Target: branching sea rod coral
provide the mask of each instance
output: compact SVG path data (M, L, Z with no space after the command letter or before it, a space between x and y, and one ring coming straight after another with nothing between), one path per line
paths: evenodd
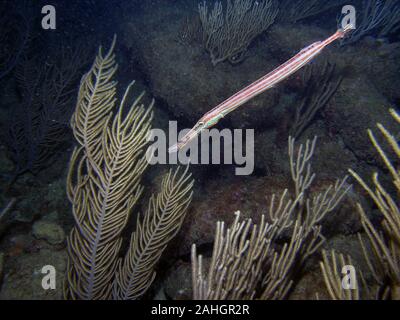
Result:
M348 256L346 257L342 254L338 254L333 250L329 253L323 249L322 255L324 260L320 262L320 265L324 279L328 292L332 299L337 300L359 300L359 294L358 283L354 283L354 288L350 289L346 288L343 288L342 279L343 275L342 270L343 266L353 266L352 259Z
M360 271L356 271L357 280L362 286L357 285L354 292L347 292L350 290L342 290L339 285L342 280L342 275L337 270L347 264L351 264L350 257L345 261L341 255L337 260L334 252L330 260L325 252L324 257L320 264L328 292L332 299L387 299L400 300L400 209L399 205L400 187L400 172L393 162L400 160L400 148L395 137L380 124L378 123L379 130L397 159L391 159L381 146L372 131L368 129L368 134L371 141L385 165L392 178L394 189L393 195L384 188L378 178L378 174L374 173L372 178L373 189L353 170L349 170L351 174L359 183L382 214L381 226L380 230L371 222L360 203L356 205L361 218L361 222L366 235L367 240L359 234L359 239L367 266L372 275L372 283L367 282ZM400 124L400 115L391 108L390 112L394 119Z
M259 224L254 224L250 218L242 222L238 211L234 221L226 230L224 222L217 222L212 258L206 274L204 270L203 255L197 255L196 245L192 245L192 272L193 294L194 299L280 299L285 298L292 287L295 274L299 271L304 263L312 254L318 250L324 241L321 231L321 222L326 215L335 209L349 189L345 182L346 178L329 187L325 191L310 197L307 192L316 176L311 172L310 160L314 151L315 141L307 141L306 145L301 145L297 153L294 153L294 139L289 138L289 156L293 181L295 185L295 193L292 198L286 189L279 198L272 197L269 210L268 218L262 215ZM280 246L277 240L284 245Z
M305 68L302 77L305 88L299 103L296 103L294 118L290 130L290 135L297 139L311 123L319 111L324 108L333 96L339 87L343 77L341 76L335 76L335 65L328 62L325 62L323 66L313 65Z
M262 0L258 1L250 0L227 0L225 13L223 10L222 2L216 1L210 14L208 11L208 7L205 1L199 4L199 10L200 18L203 29L203 40L206 50L210 53L212 64L215 65L226 60L232 63L237 63L243 60L248 47L253 39L260 34L265 31L273 24L278 11L271 0Z
M113 53L115 38L110 50L104 55L101 48L91 69L82 79L76 109L71 121L73 132L78 144L72 154L67 184L68 196L73 208L75 224L68 239L68 251L69 259L65 292L65 297L75 299L135 299L140 297L151 284L155 277L154 267L168 243L175 235L179 229L191 199L191 191L193 183L187 169L182 173L170 171L164 178L160 194L151 198L144 217L138 216L137 224L125 259L120 259L120 250L123 242L122 233L128 221L133 207L141 195L144 188L140 185L140 178L148 164L144 155L152 114L151 105L146 109L141 102L142 94L127 109L127 101L132 84L128 87L117 111L113 110L115 105L116 83L113 78L117 68Z

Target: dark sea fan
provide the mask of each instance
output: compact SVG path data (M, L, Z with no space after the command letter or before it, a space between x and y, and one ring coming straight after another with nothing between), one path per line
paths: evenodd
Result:
M84 51L80 46L75 49L62 47L57 57L53 60L44 61L35 57L30 59L25 55L16 69L16 76L20 98L20 103L14 106L10 113L6 135L6 141L16 166L12 181L21 174L28 172L36 173L47 166L57 153L62 145L67 141L68 133L68 122L73 110L73 93L79 78L79 71L86 63Z

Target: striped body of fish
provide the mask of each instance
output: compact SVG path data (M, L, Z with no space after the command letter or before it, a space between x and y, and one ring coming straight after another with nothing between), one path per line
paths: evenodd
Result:
M241 90L215 107L204 115L189 132L174 145L169 148L169 152L176 152L194 138L204 129L212 127L223 117L251 99L290 76L309 62L316 56L328 45L334 41L345 36L347 32L353 29L353 25L349 25L343 29L340 29L334 34L325 40L316 42L301 50L300 52L280 66L261 78Z

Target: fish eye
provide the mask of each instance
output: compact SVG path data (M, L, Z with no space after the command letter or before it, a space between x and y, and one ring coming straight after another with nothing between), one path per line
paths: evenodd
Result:
M201 121L199 122L198 123L199 126L204 126L205 123Z

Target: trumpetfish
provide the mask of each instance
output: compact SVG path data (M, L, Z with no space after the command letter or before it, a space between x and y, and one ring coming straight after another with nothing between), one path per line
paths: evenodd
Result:
M344 37L350 30L354 29L353 25L349 24L342 29L338 29L333 35L322 41L315 42L299 51L296 55L272 71L249 85L227 99L212 109L201 117L192 129L186 134L175 144L168 149L169 152L176 152L197 136L203 130L214 126L223 117L251 99L290 76L309 62L316 56L328 45L336 40Z

